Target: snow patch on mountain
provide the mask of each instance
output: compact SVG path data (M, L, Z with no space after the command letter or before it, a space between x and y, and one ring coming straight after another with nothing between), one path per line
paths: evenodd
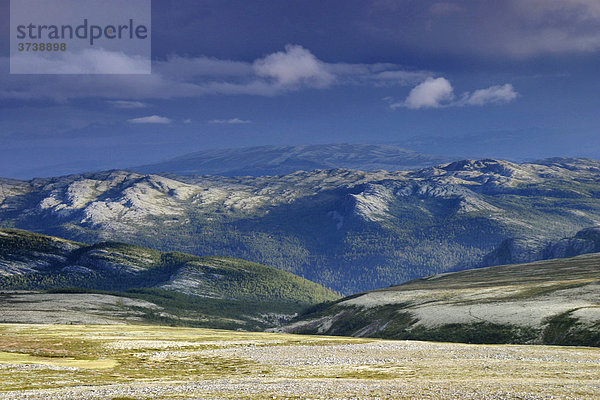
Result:
M352 194L348 195L354 200L355 213L366 220L375 222L380 221L384 221L390 218L389 209L389 205L395 198L391 190L382 185L374 184L367 184L364 191L358 194Z

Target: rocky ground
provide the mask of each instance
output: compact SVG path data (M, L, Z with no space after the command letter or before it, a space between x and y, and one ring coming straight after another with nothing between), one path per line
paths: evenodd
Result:
M600 349L567 347L442 344L438 343L305 336L143 326L78 326L0 325L0 399L326 399L595 399L600 393Z

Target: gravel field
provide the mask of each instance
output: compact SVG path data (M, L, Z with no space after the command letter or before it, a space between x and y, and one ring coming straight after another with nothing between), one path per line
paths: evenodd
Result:
M600 398L600 349L577 347L474 345L308 336L146 326L113 326L13 325L0 325L0 399L595 399Z

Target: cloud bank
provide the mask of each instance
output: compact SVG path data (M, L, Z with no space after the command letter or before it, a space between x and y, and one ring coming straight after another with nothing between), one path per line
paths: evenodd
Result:
M328 63L320 60L307 49L297 45L286 45L284 50L267 55L252 62L245 62L204 57L191 58L178 56L153 62L153 73L149 75L25 75L0 74L0 99L48 99L59 101L80 98L103 98L113 102L113 106L123 108L137 108L146 99L163 99L193 97L209 95L248 95L273 96L309 88L325 89L337 85L404 86L416 84L432 74L425 71L409 71L397 65L388 63L362 64ZM55 62L63 62L63 66L53 68L67 72L81 69L96 70L103 67L107 62L114 63L115 71L136 71L136 60L120 53L113 53L102 50L87 50L86 57L81 59L69 56ZM0 58L0 71L8 70L9 58Z
M373 86L414 86L404 101L391 104L392 108L422 109L455 106L478 106L507 103L515 99L517 94L511 84L498 85L457 96L451 84L445 77L434 77L430 71L410 71L395 64L385 63L362 64L328 63L320 60L303 46L289 44L282 50L249 62L244 62L203 57L188 58L177 56L154 62L152 75L31 75L27 76L0 74L0 99L48 99L59 101L81 98L103 98L114 107L126 109L144 108L148 105L142 100L198 97L209 95L245 95L274 96L305 89L326 89L335 86L366 85ZM136 61L121 53L113 54L104 50L86 50L86 56L81 59L64 58L64 72L74 67L92 70L103 67L106 62L115 63L115 71L135 69ZM131 123L171 123L155 115L131 120ZM214 123L244 123L248 121L234 119L210 121ZM438 12L460 12L446 5L438 8ZM0 59L0 70L7 66L8 59Z

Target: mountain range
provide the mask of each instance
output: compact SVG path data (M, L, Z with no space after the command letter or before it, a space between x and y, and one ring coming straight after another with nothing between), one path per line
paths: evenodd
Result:
M165 251L181 251L203 256L234 257L269 265L297 274L346 294L384 287L432 274L476 266L505 239L522 237L551 242L573 235L579 230L600 224L600 161L588 159L551 159L519 164L501 160L487 159L458 161L415 170L389 172L336 169L300 171L281 176L241 177L207 176L183 176L170 173L149 175L128 171L110 171L22 181L0 179L0 225L9 228L18 228L84 242L117 241L142 245Z
M131 171L147 174L166 173L181 175L259 176L272 175L283 175L302 170L307 171L319 169L346 168L366 171L385 170L391 171L422 168L450 161L451 158L415 152L393 145L350 144L340 143L334 144L287 146L261 146L205 150L184 155L158 163L130 168Z

